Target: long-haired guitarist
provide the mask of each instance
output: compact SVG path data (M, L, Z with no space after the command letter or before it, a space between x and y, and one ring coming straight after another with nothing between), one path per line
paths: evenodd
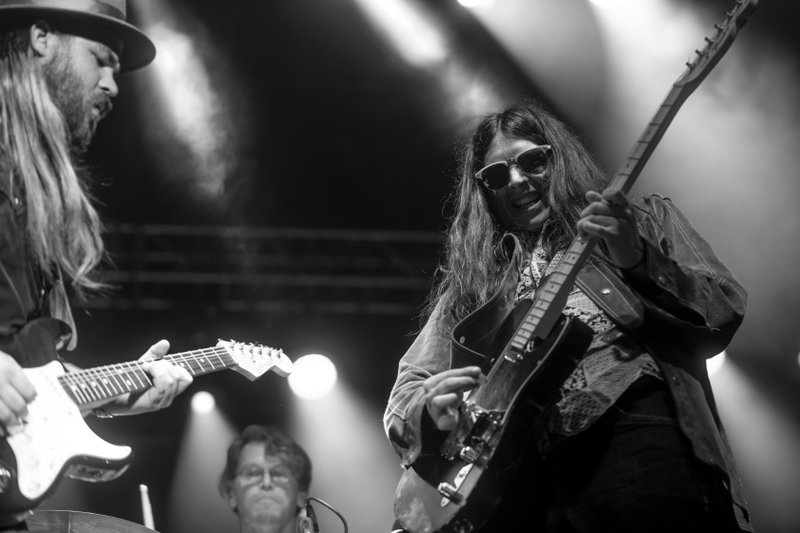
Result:
M26 405L36 397L36 391L21 368L42 365L55 357L54 338L73 349L77 338L64 286L68 282L79 295L102 287L94 270L105 254L100 234L101 224L87 191L79 161L92 139L98 122L110 111L118 90L115 75L147 65L156 54L152 41L126 21L126 0L61 1L57 0L0 0L0 430L4 435L26 419ZM153 345L144 356L154 386L140 394L124 396L100 408L103 414L128 414L164 408L192 381L186 370L159 360L170 347L165 340ZM25 337L27 325L42 317L55 317L61 326L50 339Z
M654 194L629 201L621 191L606 189L607 179L571 130L535 101L523 101L481 120L465 147L461 174L455 187L445 258L428 301L425 326L401 360L384 419L386 432L403 465L422 481L416 487L432 484L433 499L409 493L394 505L399 521L406 529L424 531L436 518L418 516L459 503L465 506L441 530L468 531L476 522L469 514L469 506L493 502L483 531L592 532L712 532L752 530L736 468L714 402L705 362L727 346L744 317L747 293L670 200ZM595 238L599 244L577 274L562 313L590 327L582 353L558 353L557 343L550 358L575 361L539 411L526 404L526 392L546 385L547 371L538 368L513 405L523 410L521 428L504 437L525 441L497 448L513 455L497 461L516 470L497 494L480 494L480 484L469 494L460 494L468 467L437 487L437 476L448 464L436 466L449 437L467 417L481 418L467 408L471 395L483 390L485 399L509 386L490 373L499 353L509 367L548 341L535 337L523 350L505 349L511 330L499 324L507 315L495 310L541 297L538 292L575 238ZM478 458L497 442L460 447L463 464L483 466ZM456 359L453 347L472 342L474 360ZM459 325L468 316L475 333ZM485 418L487 428L501 419ZM485 476L495 476L489 461Z

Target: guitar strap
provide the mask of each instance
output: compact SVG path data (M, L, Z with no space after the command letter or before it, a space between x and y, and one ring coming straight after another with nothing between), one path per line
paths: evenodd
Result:
M491 353L491 348L504 321L515 305L513 288L517 285L524 253L518 238L512 234L506 234L500 242L506 257L510 259L498 289L486 303L462 319L453 329L451 340L451 369L471 365L477 365L482 366L486 359L485 354Z
M451 340L451 369L471 365L483 366L486 361L486 355L493 352L492 348L506 318L515 306L515 290L519 281L521 269L525 267L525 255L518 238L512 234L506 234L501 243L509 263L497 290L487 302L461 320L453 329ZM590 259L583 266L576 280L576 285L617 323L629 330L641 326L644 314L644 309L640 298L608 267L600 261L596 263Z

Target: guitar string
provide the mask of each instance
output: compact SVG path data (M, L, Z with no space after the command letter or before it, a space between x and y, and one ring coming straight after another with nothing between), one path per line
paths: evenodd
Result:
M135 361L101 366L65 374L58 378L59 382L76 396L82 395L87 398L79 398L83 403L117 395L123 391L127 392L140 388L145 388L153 384L143 369L141 361ZM229 346L223 345L167 355L165 359L180 365L194 375L205 370L204 363L210 364L212 371L217 370L214 359L221 363L221 368L225 368L232 363L232 359L229 355ZM261 354L265 351L279 351L266 346L251 344L249 348L258 350ZM236 346L241 347L242 343L232 343ZM133 382L132 377L138 382L138 386ZM224 354L230 357L223 358ZM100 392L99 388L105 389ZM196 366L191 365L196 362Z
M208 355L214 356L225 365L228 362L220 356L230 353L229 348L225 346L216 346L213 347L166 355L164 359L171 361L181 360L186 361L199 361L202 359L207 359ZM142 361L119 363L96 367L66 374L62 377L67 380L79 380L88 374L97 375L112 372L110 373L118 372L118 369L126 366L141 365ZM280 350L260 345L250 345L251 348L255 348L259 351L280 352ZM242 343L234 343L239 347Z
M122 393L149 387L152 383L149 377L142 368L142 362L136 361L106 365L69 373L59 376L58 380L65 390L72 393L78 403L84 404L118 395ZM185 368L193 374L198 373L191 365L192 360L198 363L199 371L205 370L199 360L204 359L211 363L212 370L217 369L209 359L209 355L214 356L221 362L224 369L226 362L221 356L229 352L223 347L215 347L173 354L164 358L173 361L184 360Z

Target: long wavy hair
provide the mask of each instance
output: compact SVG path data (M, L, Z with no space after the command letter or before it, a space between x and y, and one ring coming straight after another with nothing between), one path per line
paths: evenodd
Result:
M502 224L491 211L486 189L474 178L475 172L484 166L485 155L492 141L499 133L511 140L524 139L539 145L548 143L554 147L547 180L545 197L551 214L541 230L544 249L551 255L557 251L566 248L575 236L580 213L586 205L585 194L588 190L603 190L608 180L575 134L536 100L523 100L500 112L488 115L481 120L459 155L460 174L448 201L452 209L443 262L440 266L426 305L425 316L429 316L438 303L443 309L439 326L445 334L462 318L488 300L497 288L507 262L498 243L506 232L514 232L527 248L532 248L538 237Z
M0 32L0 175L9 180L10 190L20 192L24 203L29 251L40 266L44 275L52 280L59 268L81 295L86 290L102 289L104 285L95 279L93 272L104 256L100 219L92 204L80 170L71 150L70 135L63 116L50 97L42 71L31 49L29 30L14 29Z

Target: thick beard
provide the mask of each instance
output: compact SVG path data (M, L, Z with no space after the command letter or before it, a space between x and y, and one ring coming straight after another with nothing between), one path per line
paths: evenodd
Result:
M83 154L87 151L95 132L98 120L94 120L92 116L92 108L91 95L82 96L82 90L80 81L73 68L67 53L62 48L44 70L46 83L52 100L61 112L66 123L70 137L69 141L73 152L77 154Z

